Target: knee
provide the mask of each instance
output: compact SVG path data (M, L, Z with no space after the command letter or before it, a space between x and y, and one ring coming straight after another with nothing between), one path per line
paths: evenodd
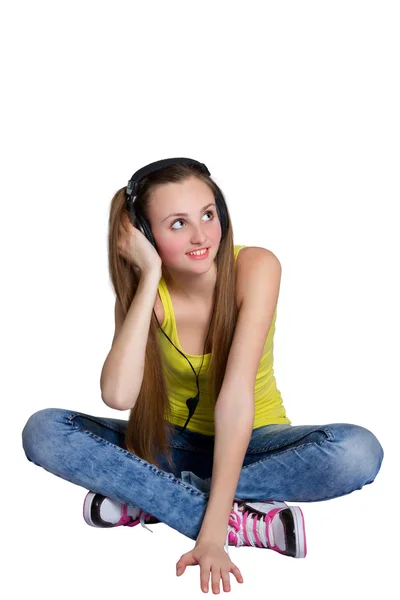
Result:
M364 485L373 481L380 469L384 454L383 448L375 435L369 430L361 426L352 424L337 424L338 426L335 432L335 437L341 450L341 468L344 472L351 473L359 479L360 485Z
M56 418L61 409L50 408L46 408L33 413L28 419L22 431L22 443L23 449L28 460L42 466L44 456L49 451L50 436L54 428Z

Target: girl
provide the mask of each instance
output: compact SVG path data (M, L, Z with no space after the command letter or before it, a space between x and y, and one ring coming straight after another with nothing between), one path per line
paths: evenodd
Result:
M179 558L176 574L183 573L187 565L199 564L201 589L207 592L211 573L212 592L219 593L221 578L224 591L230 591L230 572L243 583L241 572L230 559L228 545L265 547L291 557L306 557L306 538L302 510L285 502L314 502L345 495L374 481L383 460L383 449L372 432L355 424L291 425L273 374L273 341L282 265L268 249L234 245L229 212L222 193L204 164L183 157L158 161L140 169L112 199L109 222L109 270L115 293L115 335L100 376L101 396L106 405L118 411L129 410L129 421L99 417L67 409L51 408L38 411L29 418L23 430L23 447L28 460L52 473L89 490L84 500L83 517L90 526L105 527L163 522L195 541L195 548Z

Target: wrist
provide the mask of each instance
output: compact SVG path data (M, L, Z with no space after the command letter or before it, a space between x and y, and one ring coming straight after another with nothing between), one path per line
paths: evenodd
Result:
M218 539L218 538L199 535L196 540L195 545L195 547L202 546L214 546L219 548L223 548L225 544L226 539L226 535L223 540Z
M196 540L196 545L203 544L219 546L220 547L225 545L228 528L228 524L226 527L211 528L203 527L201 528Z

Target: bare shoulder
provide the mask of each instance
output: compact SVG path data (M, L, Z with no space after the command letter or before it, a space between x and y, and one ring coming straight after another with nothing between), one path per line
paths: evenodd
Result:
M237 257L237 264L239 264L239 261L248 261L257 260L261 256L266 256L273 257L278 260L277 256L270 250L262 247L256 247L248 246L241 249L240 250Z
M244 297L246 289L248 289L249 278L251 279L255 270L258 266L259 262L263 261L265 265L270 265L271 269L271 274L281 270L281 265L279 259L271 250L260 247L254 247L248 246L239 251L236 262L236 287L239 307L240 306Z

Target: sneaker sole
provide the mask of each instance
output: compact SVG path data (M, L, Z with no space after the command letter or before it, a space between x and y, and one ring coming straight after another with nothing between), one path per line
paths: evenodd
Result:
M297 506L289 506L290 509L293 516L295 536L297 542L296 547L296 553L295 558L304 558L307 553L307 549L304 517L301 508Z
M92 519L91 516L91 511L94 498L97 494L94 492L89 491L86 496L83 505L83 517L86 523L91 526L99 528L100 526L95 524ZM110 527L114 526L112 525L108 526ZM103 527L107 527L107 526L103 526Z

